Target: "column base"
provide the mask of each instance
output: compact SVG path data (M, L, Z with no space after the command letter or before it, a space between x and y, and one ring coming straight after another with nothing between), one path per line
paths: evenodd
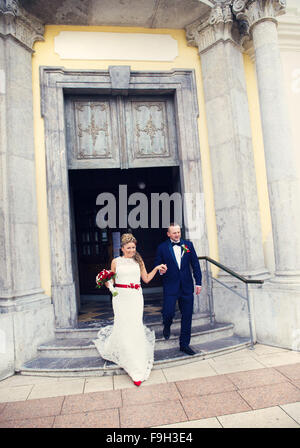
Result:
M277 281L271 281L264 283L263 287L251 289L251 294L253 302L254 317L257 337L257 341L263 344L275 346L296 351L300 351L300 284L288 284L276 282Z
M17 311L24 305L33 304L31 303L45 301L49 303L50 297L45 294L43 289L38 288L40 289L36 289L28 291L19 291L14 293L0 292L0 308L6 308L11 311Z
M274 275L270 280L270 283L277 283L288 285L293 285L297 286L298 285L300 289L300 271L288 271L290 272L282 271L276 271Z
M54 339L55 335L54 314L53 305L49 296L45 295L43 291L39 289L39 293L27 294L9 299L1 297L0 303L0 379L12 375L27 361L37 356L37 347L42 343Z

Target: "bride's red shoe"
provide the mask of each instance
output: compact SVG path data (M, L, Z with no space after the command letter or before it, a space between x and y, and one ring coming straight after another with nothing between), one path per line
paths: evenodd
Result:
M140 381L134 381L134 383L136 386L140 386L142 382Z

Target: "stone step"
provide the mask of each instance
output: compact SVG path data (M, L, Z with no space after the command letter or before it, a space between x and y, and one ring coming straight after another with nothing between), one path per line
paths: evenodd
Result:
M91 339L83 338L73 338L56 339L43 344L38 347L38 355L41 357L60 357L64 358L69 357L86 357L97 356L98 352ZM212 327L210 324L193 326L192 330L191 341L192 345L208 342L222 337L231 336L233 333L233 324L215 323ZM156 335L155 348L156 351L165 349L178 348L179 340L180 328L175 328L171 327L171 334L169 340L165 340L162 333L162 326L160 326L155 328L155 337ZM96 333L94 338L96 338Z
M192 330L191 339L190 345L196 345L211 341L222 338L228 337L233 335L234 325L226 323L215 323L212 325L208 324L204 325L193 326ZM162 328L159 329L155 332L156 336L156 350L162 350L168 348L178 348L180 332L180 328L174 329L172 325L169 340L164 340Z
M233 334L234 335L194 345L190 345L198 354L191 356L186 355L176 348L172 348L170 349L157 351L155 354L155 368L164 368L171 367L201 360L207 359L240 350L250 346L251 342L249 338L243 337Z
M75 338L76 339L82 338L91 339L95 339L100 328L104 326L112 324L114 320L107 320L96 323L91 324L87 323L78 328L74 328L56 329L55 334L57 339ZM202 325L209 324L210 318L209 314L205 313L194 315L192 323L192 327L196 327ZM151 320L144 320L145 325L146 325L150 328L156 332L158 328L162 328L162 321L161 314L157 316L151 316ZM172 331L180 328L181 322L180 314L179 313L175 315L172 326ZM212 317L214 318L214 314Z
M18 372L23 375L71 377L78 377L99 376L124 374L124 370L113 363L104 360L99 356L88 356L84 357L40 357L25 363L23 367ZM203 343L190 346L198 353L196 355L190 356L180 352L178 348L173 348L155 351L154 369L157 369L181 365L205 359L243 349L251 344L248 338L241 337L234 335Z

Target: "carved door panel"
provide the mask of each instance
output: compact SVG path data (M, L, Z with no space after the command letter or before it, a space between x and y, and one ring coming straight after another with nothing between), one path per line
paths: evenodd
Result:
M117 105L115 99L108 97L96 97L91 99L84 97L79 97L66 100L66 132L68 152L68 166L70 169L103 168L120 168L120 150L118 130Z
M157 99L153 98L127 98L125 102L126 130L128 157L128 167L133 168L159 166L171 166L178 165L176 130L172 98L168 99L161 98Z
M79 97L66 97L65 105L66 117L66 133L68 153L68 169L127 168L135 168L157 166L175 166L179 165L177 153L177 144L173 97L122 97L102 96L90 98L83 96Z

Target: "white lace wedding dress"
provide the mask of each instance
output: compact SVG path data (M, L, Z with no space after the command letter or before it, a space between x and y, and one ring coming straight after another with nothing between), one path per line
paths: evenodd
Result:
M144 301L141 288L137 289L115 287L118 295L113 297L112 301L114 313L114 324L105 327L100 330L97 335L97 339L93 341L102 358L113 362L124 369L134 381L145 381L149 376L153 365L154 355L155 333L143 324L143 317ZM140 284L140 268L138 263L132 258L118 257L116 260L116 275L115 282L118 284Z

